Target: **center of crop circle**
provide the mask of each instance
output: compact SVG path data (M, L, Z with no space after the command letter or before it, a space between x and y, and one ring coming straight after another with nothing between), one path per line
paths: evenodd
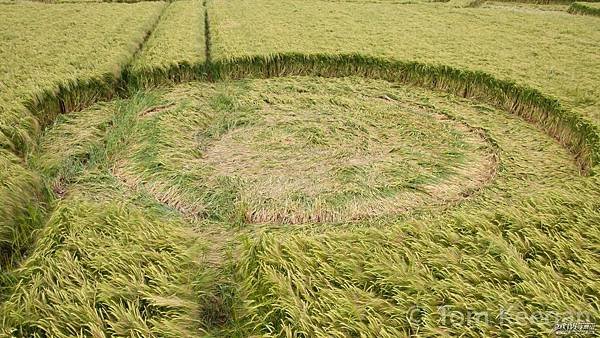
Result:
M460 196L486 179L490 159L488 146L480 133L438 112L402 102L402 98L383 94L376 97L362 97L347 93L342 96L338 89L331 92L299 92L291 88L272 88L268 98L257 105L246 106L241 99L237 101L238 106L220 113L216 120L216 126L226 127L218 133L200 134L201 164L212 169L212 175L233 180L237 195L237 206L241 208L246 221L257 223L295 223L347 221L378 215L403 212L419 206L446 202Z

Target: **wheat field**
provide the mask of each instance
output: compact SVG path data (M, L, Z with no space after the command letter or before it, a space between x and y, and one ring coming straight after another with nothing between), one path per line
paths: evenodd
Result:
M595 3L563 1L263 0L177 0L169 2L19 1L0 2L0 269L0 335L4 337L363 337L454 336L483 337L594 336L600 321L600 82L600 22L594 15Z

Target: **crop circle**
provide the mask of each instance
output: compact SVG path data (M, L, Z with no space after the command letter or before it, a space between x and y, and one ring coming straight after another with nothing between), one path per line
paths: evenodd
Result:
M165 203L174 205L186 212L209 217L234 217L247 223L307 223L347 221L406 212L416 208L442 205L461 200L490 181L496 169L496 153L483 132L451 117L451 115L411 101L410 92L390 88L387 82L352 78L347 79L284 78L285 79L224 82L211 89L203 84L189 84L176 87L164 96L172 103L168 109L148 118L145 128L141 128L140 151L119 167L118 173L133 183L146 182ZM152 157L163 164L152 177L146 177L150 167L154 167ZM171 190L167 197L165 189Z

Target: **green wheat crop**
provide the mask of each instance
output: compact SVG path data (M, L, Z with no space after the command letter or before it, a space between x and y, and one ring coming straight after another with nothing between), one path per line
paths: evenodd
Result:
M600 16L600 3L575 2L573 3L572 3L568 9L568 12L574 14L588 15L595 16Z
M594 123L600 126L600 93L597 85L600 81L600 73L597 66L600 61L596 46L600 36L597 21L593 18L574 19L566 13L543 11L516 11L506 8L453 9L446 4L403 5L360 3L335 3L323 1L230 1L214 0L210 11L213 28L213 56L214 60L235 58L245 56L295 52L305 54L363 54L407 61L416 61L453 66L457 68L483 71L501 79L511 79L555 96Z
M204 18L205 14L205 9L199 0L176 1L169 5L154 32L132 65L133 72L137 74L146 86L159 83L169 79L178 81L195 78L198 71L197 66L205 61L206 50Z

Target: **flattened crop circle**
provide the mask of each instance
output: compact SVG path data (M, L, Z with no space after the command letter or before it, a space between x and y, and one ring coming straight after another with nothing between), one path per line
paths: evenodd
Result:
M495 173L497 159L495 150L481 131L452 118L447 114L413 102L406 91L389 90L387 82L359 79L280 78L219 84L217 89L198 88L198 84L179 86L166 96L172 99L187 97L187 103L162 114L157 119L162 135L173 138L169 130L194 137L180 143L175 157L188 154L190 159L175 159L173 171L192 179L194 187L187 186L181 200L170 201L180 206L190 203L199 207L185 207L212 216L235 215L250 223L290 223L339 222L405 212L419 207L444 205L464 198L490 181ZM173 159L174 149L162 148L162 157ZM193 133L180 132L188 128Z

